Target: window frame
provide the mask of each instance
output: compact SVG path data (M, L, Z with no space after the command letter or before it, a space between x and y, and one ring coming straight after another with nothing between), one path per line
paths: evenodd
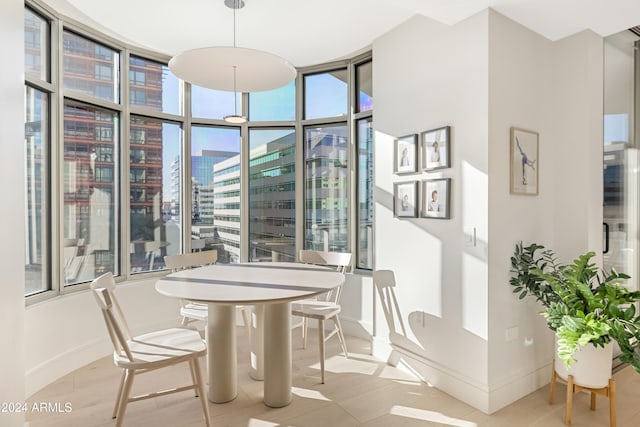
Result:
M128 212L131 200L130 174L132 164L127 153L130 147L130 116L137 115L177 124L182 127L181 157L177 170L171 173L179 175L180 192L181 252L191 251L191 216L183 211L191 199L191 187L186 178L191 176L191 126L218 126L239 129L241 141L240 158L240 262L249 260L249 190L250 186L249 145L248 137L250 129L266 129L293 128L295 133L295 205L296 224L295 236L296 254L304 245L305 180L304 147L305 127L340 123L346 125L348 145L348 190L347 215L348 249L354 253L358 247L357 233L358 159L356 133L357 120L373 116L373 109L356 114L358 100L355 74L357 65L372 61L371 51L349 59L299 69L295 82L295 116L294 120L248 122L241 125L230 125L219 119L193 117L191 113L191 84L179 81L181 95L179 113L167 113L131 103L131 68L130 60L141 59L166 65L170 58L166 55L135 46L107 35L41 5L35 0L26 0L24 8L48 21L49 34L46 49L48 68L47 81L25 75L25 85L46 93L49 99L48 150L48 183L42 190L47 194L43 229L48 240L47 249L48 276L41 292L24 296L28 305L60 295L88 289L89 281L65 287L63 262L64 170L61 166L64 158L64 104L69 103L116 112L118 116L118 128L111 137L117 141L112 148L106 148L99 155L114 162L113 178L114 192L118 192L115 210L116 225L119 238L116 263L120 272L115 281L120 282L143 276L150 279L164 275L164 270L132 274L129 261L130 223ZM66 31L117 52L118 59L114 64L114 80L117 96L116 102L64 88L64 59L63 36ZM346 115L305 119L304 77L313 74L327 73L339 69L347 70L347 98ZM241 93L241 104L242 115L248 115L250 93ZM356 259L354 255L354 269L358 270Z

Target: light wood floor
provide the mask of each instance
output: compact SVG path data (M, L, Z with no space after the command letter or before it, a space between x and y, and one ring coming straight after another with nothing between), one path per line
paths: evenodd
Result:
M558 383L556 404L548 405L548 385L494 414L487 415L414 378L405 372L372 357L368 342L347 336L350 358L346 359L340 354L337 339L327 344L326 384L320 384L317 346L313 332L307 350L302 350L298 330L294 339L294 354L293 401L288 407L276 409L268 408L262 402L262 383L251 380L248 374L248 345L246 336L238 336L238 398L223 405L209 403L213 426L273 427L278 426L320 427L366 426L371 427L421 426L494 427L564 427L564 386ZM49 385L28 400L29 407L35 402L71 404L71 411L66 413L28 412L26 425L33 427L97 427L116 425L111 415L120 373L108 356L81 368ZM190 391L134 403L128 406L124 421L124 426L176 426L183 427L204 425L198 400ZM629 367L616 374L617 388L618 427L640 427L640 376ZM609 427L608 400L598 396L597 411L589 411L588 394L582 393L575 398L572 425L576 427ZM186 384L189 380L187 366L181 366L139 376L132 392L145 392Z

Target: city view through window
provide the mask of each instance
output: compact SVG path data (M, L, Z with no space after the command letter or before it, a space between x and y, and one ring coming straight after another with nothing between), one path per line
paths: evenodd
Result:
M221 118L233 110L233 94L187 85L172 75L165 64L95 41L100 38L63 30L62 53L50 48L50 29L47 18L25 8L25 68L26 72L25 153L27 164L27 235L26 295L88 282L108 270L120 277L165 269L163 256L187 251L218 250L218 263L296 261L296 248L356 252L356 267L372 268L372 97L370 59L322 72L299 75L299 87L295 81L281 88L239 97L248 104L240 107L250 117L247 126L228 126ZM50 53L59 56L63 65L59 88L50 85ZM61 117L62 141L49 133L49 117ZM63 109L57 115L49 97L64 89ZM184 94L191 93L190 119L185 121ZM303 105L296 107L296 87L303 91ZM59 166L51 153L63 152ZM296 223L297 210L302 209L303 223ZM128 79L126 95L121 93L123 79ZM352 168L356 171L354 183L349 180ZM357 106L349 107L349 98L354 98ZM358 142L349 144L351 133ZM243 222L244 208L249 220ZM304 161L296 167L296 158Z

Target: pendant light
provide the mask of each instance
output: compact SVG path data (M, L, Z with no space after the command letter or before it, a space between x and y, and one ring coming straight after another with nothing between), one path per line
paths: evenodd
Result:
M232 123L243 123L247 119L237 114L237 92L257 92L275 89L283 86L295 79L296 69L286 60L276 55L264 51L236 46L235 11L245 6L244 0L224 0L224 4L233 10L233 46L217 46L200 48L188 50L173 57L169 62L169 68L173 74L185 81L206 88L234 92L234 114L226 117L225 120Z

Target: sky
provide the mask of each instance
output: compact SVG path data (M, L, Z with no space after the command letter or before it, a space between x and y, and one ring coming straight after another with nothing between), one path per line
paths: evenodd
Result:
M307 101L305 107L307 118L340 116L347 113L347 83L342 80L346 75L337 77L330 73L321 73L305 77ZM250 93L249 119L253 121L295 121L295 80L287 85L270 91ZM192 116L200 118L221 119L226 115L235 114L233 92L219 91L192 85ZM240 152L240 127L192 127L192 155L198 155L202 149L207 149ZM165 200L170 199L171 165L180 152L181 130L176 124L164 124L163 129L163 190ZM163 75L163 113L180 114L180 101L182 94L180 80L169 71L168 67L164 66ZM254 148L289 133L289 128L281 131L251 132L251 147ZM241 112L241 97L239 93L237 97L238 105L237 111Z

